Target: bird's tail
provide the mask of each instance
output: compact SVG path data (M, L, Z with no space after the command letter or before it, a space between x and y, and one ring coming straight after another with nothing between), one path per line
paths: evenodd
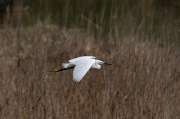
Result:
M68 68L69 64L70 63L62 63L62 65L64 68Z

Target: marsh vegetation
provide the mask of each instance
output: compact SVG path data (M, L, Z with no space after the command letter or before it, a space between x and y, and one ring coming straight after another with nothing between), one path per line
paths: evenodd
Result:
M54 4L47 0L43 2L39 0L31 2L21 0L15 4L12 15L6 15L0 29L0 59L1 63L0 82L0 118L7 119L11 118L14 119L34 118L41 119L114 119L176 119L180 117L180 80L180 54L179 50L180 26L180 20L178 14L179 5L177 1L169 2L154 1L150 2L138 0L135 2L131 0L111 1L82 2L79 0L72 2L52 0ZM77 83L72 80L72 70L66 71L59 73L50 73L49 70L55 68L61 68L61 63L69 60L69 59L85 55L91 55L108 62L114 64L110 67L102 66L102 70L94 71L92 70L88 72L80 83ZM65 3L58 8L59 2Z

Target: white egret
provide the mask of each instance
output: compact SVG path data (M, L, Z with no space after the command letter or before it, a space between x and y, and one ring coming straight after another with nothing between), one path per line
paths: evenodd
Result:
M74 68L73 75L73 79L77 82L78 82L82 79L89 69L99 69L101 68L101 64L112 65L112 64L107 63L100 60L96 60L96 57L92 56L82 56L80 57L79 57L69 60L69 63L62 63L62 66L65 68L61 69L57 70L57 69L50 70L50 72L57 72L70 69Z

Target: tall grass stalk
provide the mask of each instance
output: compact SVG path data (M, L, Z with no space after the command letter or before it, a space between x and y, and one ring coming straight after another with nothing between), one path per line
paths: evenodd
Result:
M179 78L179 49L177 45L160 42L164 44L158 44L147 40L143 35L145 31L141 30L138 32L129 32L128 35L118 34L117 35L115 40L114 37L109 37L108 41L96 40L93 34L77 28L66 29L60 28L58 26L40 22L32 27L28 27L20 26L18 29L7 25L0 30L1 56L1 66L0 95L0 117L3 118L86 118L158 118L179 118L179 91L180 84L178 80ZM100 59L113 63L112 67L107 67L103 66L101 70L97 71L89 71L80 83L77 83L72 80L72 70L59 73L50 73L49 70L55 68L60 68L62 62L66 62L70 59L82 55L91 55L96 56ZM165 32L158 31L159 33L159 37L154 36L151 38L160 40L170 35Z
M159 16L153 13L154 8L149 10L149 12L140 12L139 18L134 17L144 8L140 9L144 2L133 4L123 1L119 3L113 0L113 4L109 4L107 0L103 5L102 9L96 13L92 11L91 7L84 4L83 11L76 15L70 14L75 11L69 9L70 3L66 4L68 6L61 8L64 10L61 18L62 23L68 23L63 26L52 21L51 16L42 21L39 15L38 19L34 19L38 21L28 25L14 19L19 19L23 21L24 17L18 17L25 15L30 20L32 16L27 9L14 9L13 18L5 21L0 30L0 59L1 63L0 80L0 118L14 119L25 118L51 119L60 118L64 119L71 118L100 119L98 118L109 119L129 118L138 119L150 119L152 118L175 119L180 117L180 91L180 84L179 80L180 76L180 66L179 42L178 19L173 20L167 16L162 14ZM55 68L61 68L61 63L69 61L69 59L84 55L91 55L108 62L114 64L110 67L102 66L102 70L94 71L92 70L87 73L80 83L77 83L72 80L72 70L56 73L50 73L49 70ZM70 23L74 24L68 27L64 27ZM89 11L86 11L85 7L89 7ZM76 18L75 22L69 18ZM111 5L111 10L106 6ZM116 6L123 4L121 8ZM105 14L107 9L109 13ZM45 9L51 10L50 7ZM108 28L107 32L104 28ZM78 20L81 21L78 25ZM89 4L92 4L89 0ZM135 6L141 6L140 8ZM30 7L30 11L33 9Z

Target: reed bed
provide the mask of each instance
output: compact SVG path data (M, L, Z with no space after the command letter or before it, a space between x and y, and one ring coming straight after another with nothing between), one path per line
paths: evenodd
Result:
M180 76L180 64L179 49L176 44L167 44L169 43L160 44L147 40L141 40L143 35L137 34L128 34L130 35L115 38L111 37L105 41L96 39L93 34L85 30L77 28L67 29L58 27L54 25L40 22L35 25L30 27L19 26L19 27L4 26L0 31L0 56L1 65L0 94L0 117L5 119L6 118L28 118L49 119L80 118L95 119L99 118L108 119L125 119L130 118L137 119L141 118L145 119L149 119L153 118L157 119L161 118L165 119L174 118L178 118L180 114L179 102L180 98L179 94L180 84L179 80ZM79 84L72 80L72 70L65 71L57 73L50 73L49 70L55 68L61 68L61 63L66 62L70 59L76 57L85 55L92 55L98 58L113 64L112 66L102 66L101 70L96 71L92 70L86 74Z
M68 1L65 6L61 8L60 17L57 15L49 14L58 7L51 8L48 0L40 6L41 1L37 1L38 4L33 3L27 7L17 3L12 14L8 14L4 17L4 21L0 26L0 64L1 69L0 74L0 118L5 119L101 119L176 119L180 117L180 91L180 75L179 28L179 19L176 15L178 10L178 6L177 2L173 2L169 7L165 6L163 10L154 5L155 1L148 2L140 0L131 4L122 0L119 3L116 1L111 2L107 0L96 12L91 10L92 3L83 3L84 7L81 10L85 12L78 12L80 7L77 7L78 4L73 4ZM90 70L79 83L73 82L72 74L72 70L54 73L48 71L55 68L62 68L61 64L72 58L85 55L94 56L101 60L114 64L111 66L103 66L99 71ZM53 18L58 16L59 23L53 22ZM41 14L37 9L46 9ZM78 8L73 12L73 7ZM36 5L36 9L31 6ZM108 5L113 8L109 9ZM33 12L38 13L33 15ZM160 0L157 5L161 3ZM44 15L49 17L41 16Z

